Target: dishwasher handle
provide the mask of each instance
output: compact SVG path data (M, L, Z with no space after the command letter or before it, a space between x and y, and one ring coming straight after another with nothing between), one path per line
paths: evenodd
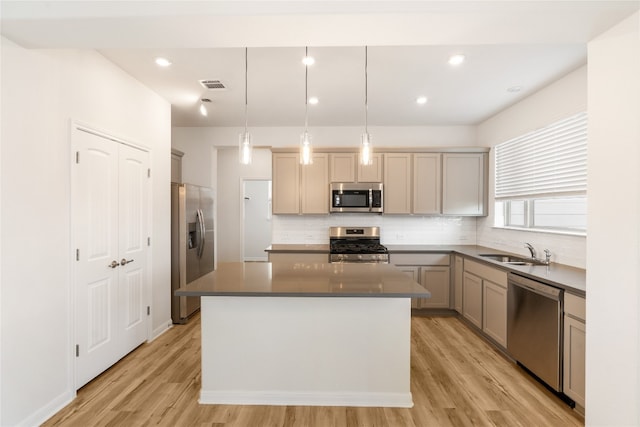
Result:
M511 273L508 273L508 280L509 284L523 288L548 298L556 300L561 300L563 291L562 290L527 278Z

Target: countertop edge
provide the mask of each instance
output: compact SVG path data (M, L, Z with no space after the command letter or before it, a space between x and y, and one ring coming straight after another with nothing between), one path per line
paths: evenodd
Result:
M409 294L399 293L386 294L346 293L306 293L302 294L298 292L268 293L254 292L213 291L209 292L205 291L193 291L177 289L175 292L175 296L204 297L212 296L219 297L250 297L271 298L275 297L300 298L431 298L430 292L422 293L413 293Z

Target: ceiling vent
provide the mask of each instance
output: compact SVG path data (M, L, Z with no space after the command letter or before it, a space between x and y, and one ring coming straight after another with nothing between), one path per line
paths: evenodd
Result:
M213 80L201 80L199 81L201 85L207 89L212 90L226 90L226 86L219 80L215 80L211 79Z

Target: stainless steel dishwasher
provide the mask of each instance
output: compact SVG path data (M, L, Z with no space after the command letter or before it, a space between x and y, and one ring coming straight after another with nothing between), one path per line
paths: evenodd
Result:
M562 337L563 290L514 274L509 272L508 277L507 336L507 347L508 351L514 359L557 392L562 392L562 371L561 367Z

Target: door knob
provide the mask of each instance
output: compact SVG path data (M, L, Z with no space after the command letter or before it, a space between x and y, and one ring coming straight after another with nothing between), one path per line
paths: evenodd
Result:
M114 269L117 267L118 267L119 263L115 260L114 260L107 266Z
M127 260L124 258L123 258L120 263L121 266L123 266L134 261L133 259L129 260Z

